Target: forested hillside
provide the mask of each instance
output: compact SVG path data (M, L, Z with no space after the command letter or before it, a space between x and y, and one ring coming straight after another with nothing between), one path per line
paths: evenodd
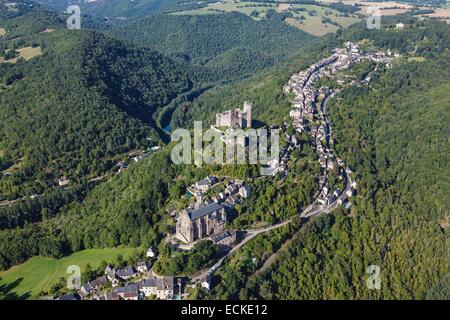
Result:
M75 203L63 209L58 216L51 219L46 219L39 223L29 224L21 228L4 229L0 231L1 244L0 257L0 268L5 268L23 261L32 256L37 255L60 257L85 248L113 247L121 244L132 247L153 243L160 237L158 230L159 222L164 212L163 204L168 194L168 185L174 177L174 167L170 165L169 153L165 152L152 157L142 165L131 167L125 174L116 176L106 183L102 184L92 191L83 203Z
M65 174L74 178L99 175L111 165L108 159L117 154L126 152L140 146L158 143L159 137L152 115L178 94L191 89L192 83L187 76L187 68L152 51L133 48L95 32L59 30L38 38L45 54L28 61L21 60L14 64L1 64L2 84L6 87L0 97L1 162L3 171L10 167L18 164L19 168L12 176L2 178L0 191L4 194L20 194L40 191L47 181L56 179ZM35 181L30 185L26 184L29 179Z
M251 272L244 277L239 275L251 268L249 260L237 261L216 275L217 286L210 297L225 299L233 298L298 299L401 299L448 298L450 285L448 275L448 209L449 205L448 194L450 190L448 158L449 112L450 105L448 97L450 77L449 28L445 23L428 22L425 27L402 33L394 31L350 31L343 36L354 41L365 39L377 45L406 52L404 46L418 48L394 64L393 68L378 74L371 85L344 90L328 106L331 121L335 130L336 151L354 171L359 190L350 211L338 210L335 215L322 217L308 223L294 240L279 252L276 262L263 272L253 276ZM370 290L365 283L369 276L365 271L371 264L381 267L381 290Z
M299 50L312 41L313 37L302 31L283 23L284 15L275 13L261 21L255 21L243 14L237 13L229 13L221 15L189 16L165 15L155 15L129 21L120 22L111 29L110 34L115 37L156 50L160 52L193 64L205 66L213 70L223 79L232 79L250 75L264 68L272 66L276 61L283 61L290 57L297 55Z
M129 174L137 181L139 175L155 184L155 188L145 188L143 203L129 199L110 202L109 193L114 187L105 184L103 191L92 191L93 185L86 181L108 172L129 151L158 144L161 133L156 124L156 113L178 95L204 86L234 78L244 70L263 68L274 63L276 59L262 50L255 53L250 46L242 46L244 39L231 37L224 49L213 50L206 60L198 63L205 66L194 68L182 59L171 60L147 48L138 48L89 30L64 30L64 16L40 9L23 6L14 14L7 13L0 26L6 30L6 36L1 38L2 52L15 51L21 48L38 48L41 53L30 59L19 58L14 62L1 63L0 96L1 107L0 124L0 167L2 174L0 182L1 200L18 200L14 205L0 207L0 222L1 236L6 247L2 251L2 268L20 262L33 255L60 256L83 248L124 244L132 246L157 239L159 233L154 231L162 215L163 201L167 195L168 176L164 187L150 172L142 171ZM54 185L61 176L67 176L72 182L70 188L62 189ZM129 219L127 211L136 204L135 214L140 228L127 227L134 219ZM178 185L172 193L179 199L186 185ZM99 199L115 206L98 210ZM133 187L133 197L140 192L140 184ZM166 158L156 160L162 166L168 162ZM77 221L62 229L68 219ZM39 194L39 199L29 199L32 194ZM236 58L241 59L239 64L234 63ZM96 235L91 240L88 234ZM18 246L9 247L13 242ZM105 239L97 234L105 234Z
M0 3L0 26L7 31L5 36L0 39L0 45L5 46L8 40L12 40L8 42L18 45L24 43L28 40L35 37L36 34L42 32L47 29L52 29L64 26L65 21L62 16L56 13L47 11L39 7L30 7L26 6L27 2L22 3L18 3L16 10L6 10L4 4L7 1L3 0Z
M128 17L141 16L159 12L163 12L177 10L185 10L194 9L204 5L211 0L204 1L184 0L111 0L103 0L89 1L89 2L81 0L38 0L34 1L49 7L62 10L66 9L70 5L79 5L81 8L83 13L86 14L105 17Z

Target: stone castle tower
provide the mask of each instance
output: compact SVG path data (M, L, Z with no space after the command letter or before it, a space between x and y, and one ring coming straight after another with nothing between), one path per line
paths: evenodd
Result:
M241 128L243 129L252 127L252 104L245 100L244 105L242 112L238 107L234 110L229 110L223 113L216 114L216 127L221 128L219 127L234 128Z

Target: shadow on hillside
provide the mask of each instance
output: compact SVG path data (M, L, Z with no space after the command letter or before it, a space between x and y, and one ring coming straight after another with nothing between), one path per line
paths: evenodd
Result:
M23 300L27 299L31 296L30 292L20 295L14 292L12 292L12 290L18 287L23 280L23 278L18 278L18 279L10 283L0 285L0 301L1 299L10 300Z

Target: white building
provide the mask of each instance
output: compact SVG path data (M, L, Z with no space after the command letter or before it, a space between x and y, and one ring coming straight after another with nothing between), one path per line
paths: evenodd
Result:
M155 256L154 248L151 246L150 246L147 251L146 253L146 257L152 258L156 257Z
M141 281L139 284L139 289L146 297L151 296L155 296L159 299L164 300L172 299L174 294L174 288L175 284L174 281L174 277L171 276L159 278L155 277Z
M136 270L140 273L143 273L148 271L149 270L149 266L147 262L145 261L141 261L139 262L138 262L136 266Z
M70 181L67 177L63 176L65 177L60 177L62 178L58 179L58 182L59 186L67 186L70 182Z

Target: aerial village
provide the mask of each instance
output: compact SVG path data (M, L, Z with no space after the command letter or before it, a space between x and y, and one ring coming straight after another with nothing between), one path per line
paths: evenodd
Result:
M195 201L186 208L173 214L176 220L176 229L175 234L170 235L170 243L180 249L189 251L199 240L208 240L223 247L223 255L217 263L194 278L170 276L160 276L153 272L151 262L158 258L155 248L151 247L147 250L146 259L133 266L117 269L107 265L104 271L104 275L83 284L76 294L68 294L57 298L61 300L86 299L103 300L138 300L150 297L167 300L186 298L186 288L199 286L211 291L211 274L219 267L226 257L257 234L272 230L278 226L272 226L239 239L237 237L238 230L227 229L227 224L234 206L250 196L251 192L251 184L246 181L231 179L227 177L208 176L192 184L187 191L194 196ZM300 217L309 217L323 213L329 213L340 205L350 208L349 198L356 194L356 182L351 179L352 172L333 151L332 127L326 113L326 106L329 99L338 93L339 89L325 87L315 88L314 83L323 77L330 77L340 71L348 69L355 63L367 59L390 66L393 59L391 52L361 53L358 44L347 42L344 47L335 49L332 55L312 65L307 69L293 75L283 89L286 94L294 94L290 116L293 128L298 132L305 132L311 136L323 174L318 179L318 195L314 203L300 213ZM252 128L252 103L245 102L243 110L237 109L217 114L215 127L218 131L227 128ZM287 162L291 153L297 146L295 134L291 136L285 131L289 123L285 122L280 127L287 146L281 149L280 160L266 164L272 169L273 176L277 173L287 174ZM345 188L332 190L327 184L328 172L336 167L339 171L340 179L345 182ZM222 191L206 197L207 192L220 185L225 186ZM366 78L358 84L353 81L347 85L364 85L368 82ZM105 283L110 288L105 291Z

